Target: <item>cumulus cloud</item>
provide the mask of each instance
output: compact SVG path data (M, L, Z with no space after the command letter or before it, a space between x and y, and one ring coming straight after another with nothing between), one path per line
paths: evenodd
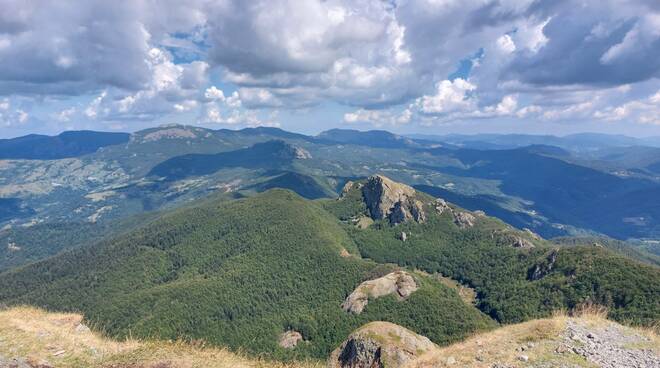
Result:
M631 120L638 123L645 124L660 125L660 89L657 92L645 98L629 101L618 106L608 107L602 110L595 111L593 116L597 119L601 119L607 121L612 121Z
M278 124L269 114L278 109L312 109L327 102L352 107L343 117L343 122L386 125L494 118L509 118L550 121L579 120L653 122L654 105L648 88L660 78L660 7L655 0L585 0L578 3L566 1L510 0L439 1L433 0L321 0L191 1L183 3L174 0L113 2L99 0L37 3L29 1L0 0L0 95L52 101L70 97L76 105L49 108L42 118L63 122L85 119L98 122L156 121L168 116L197 116L200 122L219 124ZM1 109L4 124L33 120L35 103ZM627 93L616 89L626 85Z
M344 114L343 119L345 123L367 123L379 127L387 125L393 126L407 124L411 121L412 116L412 112L409 108L397 113L387 110L372 110L360 109L356 111Z

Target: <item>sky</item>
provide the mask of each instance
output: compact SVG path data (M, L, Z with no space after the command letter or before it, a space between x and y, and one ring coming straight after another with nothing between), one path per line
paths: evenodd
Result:
M399 133L524 133L561 135L586 131L660 137L660 0L257 0L181 1L159 0L78 0L58 1L0 0L0 137L14 137L32 133L53 134L66 130L134 131L148 127L174 123L198 125L213 129L270 126L306 133L315 133L332 128L383 129Z

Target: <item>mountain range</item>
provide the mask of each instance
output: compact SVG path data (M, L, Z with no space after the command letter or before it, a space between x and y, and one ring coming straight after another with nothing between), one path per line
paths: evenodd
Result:
M490 140L495 147L464 147L456 136L447 136L447 142L439 142L436 137L412 138L381 131L364 132L334 129L315 136L308 136L272 128L251 128L240 130L213 130L191 126L169 125L128 134L93 132L64 133L56 137L23 137L0 142L0 186L0 243L0 270L55 254L61 250L100 239L104 235L140 223L143 215L181 206L214 193L245 197L272 188L287 188L309 199L335 197L346 181L380 172L429 194L445 198L470 210L481 210L519 228L527 228L545 237L566 236L604 236L623 240L640 251L660 255L656 240L660 231L660 206L651 199L658 198L660 157L657 147L627 145L641 140L597 135L530 139L529 135L514 147L501 142L515 143L519 136L477 136L476 141ZM561 142L580 142L580 137L601 144L585 153ZM79 229L75 235L65 235L67 227ZM51 239L45 247L40 239ZM559 146L538 145L541 141Z
M478 331L490 330L500 323L514 323L550 315L554 310L574 308L586 303L606 306L612 319L650 326L660 314L658 301L660 269L629 259L597 245L557 247L528 230L519 230L479 211L475 213L378 174L345 183L338 198L308 200L288 190L274 189L240 199L222 194L167 211L126 232L109 236L96 243L60 253L54 257L0 273L0 302L11 306L28 304L54 310L83 312L87 324L114 337L198 340L281 359L326 358L351 332L370 322L386 321L409 329L442 346L460 340Z

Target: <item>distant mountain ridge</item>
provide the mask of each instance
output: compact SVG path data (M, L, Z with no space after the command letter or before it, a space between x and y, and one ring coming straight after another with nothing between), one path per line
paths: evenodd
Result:
M34 134L16 138L8 139L0 139L0 159L33 159L48 160L75 157L96 152L99 148L128 142L130 134L126 133L100 132L92 131L67 131L55 136L38 135Z

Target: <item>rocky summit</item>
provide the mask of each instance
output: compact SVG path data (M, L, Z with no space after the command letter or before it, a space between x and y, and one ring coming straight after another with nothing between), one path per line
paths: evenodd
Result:
M374 175L369 177L366 183L362 188L362 193L371 218L375 220L387 219L393 224L403 223L412 219L418 223L422 223L426 221L426 216L422 202L416 198L416 190L405 184L397 183L382 175Z

